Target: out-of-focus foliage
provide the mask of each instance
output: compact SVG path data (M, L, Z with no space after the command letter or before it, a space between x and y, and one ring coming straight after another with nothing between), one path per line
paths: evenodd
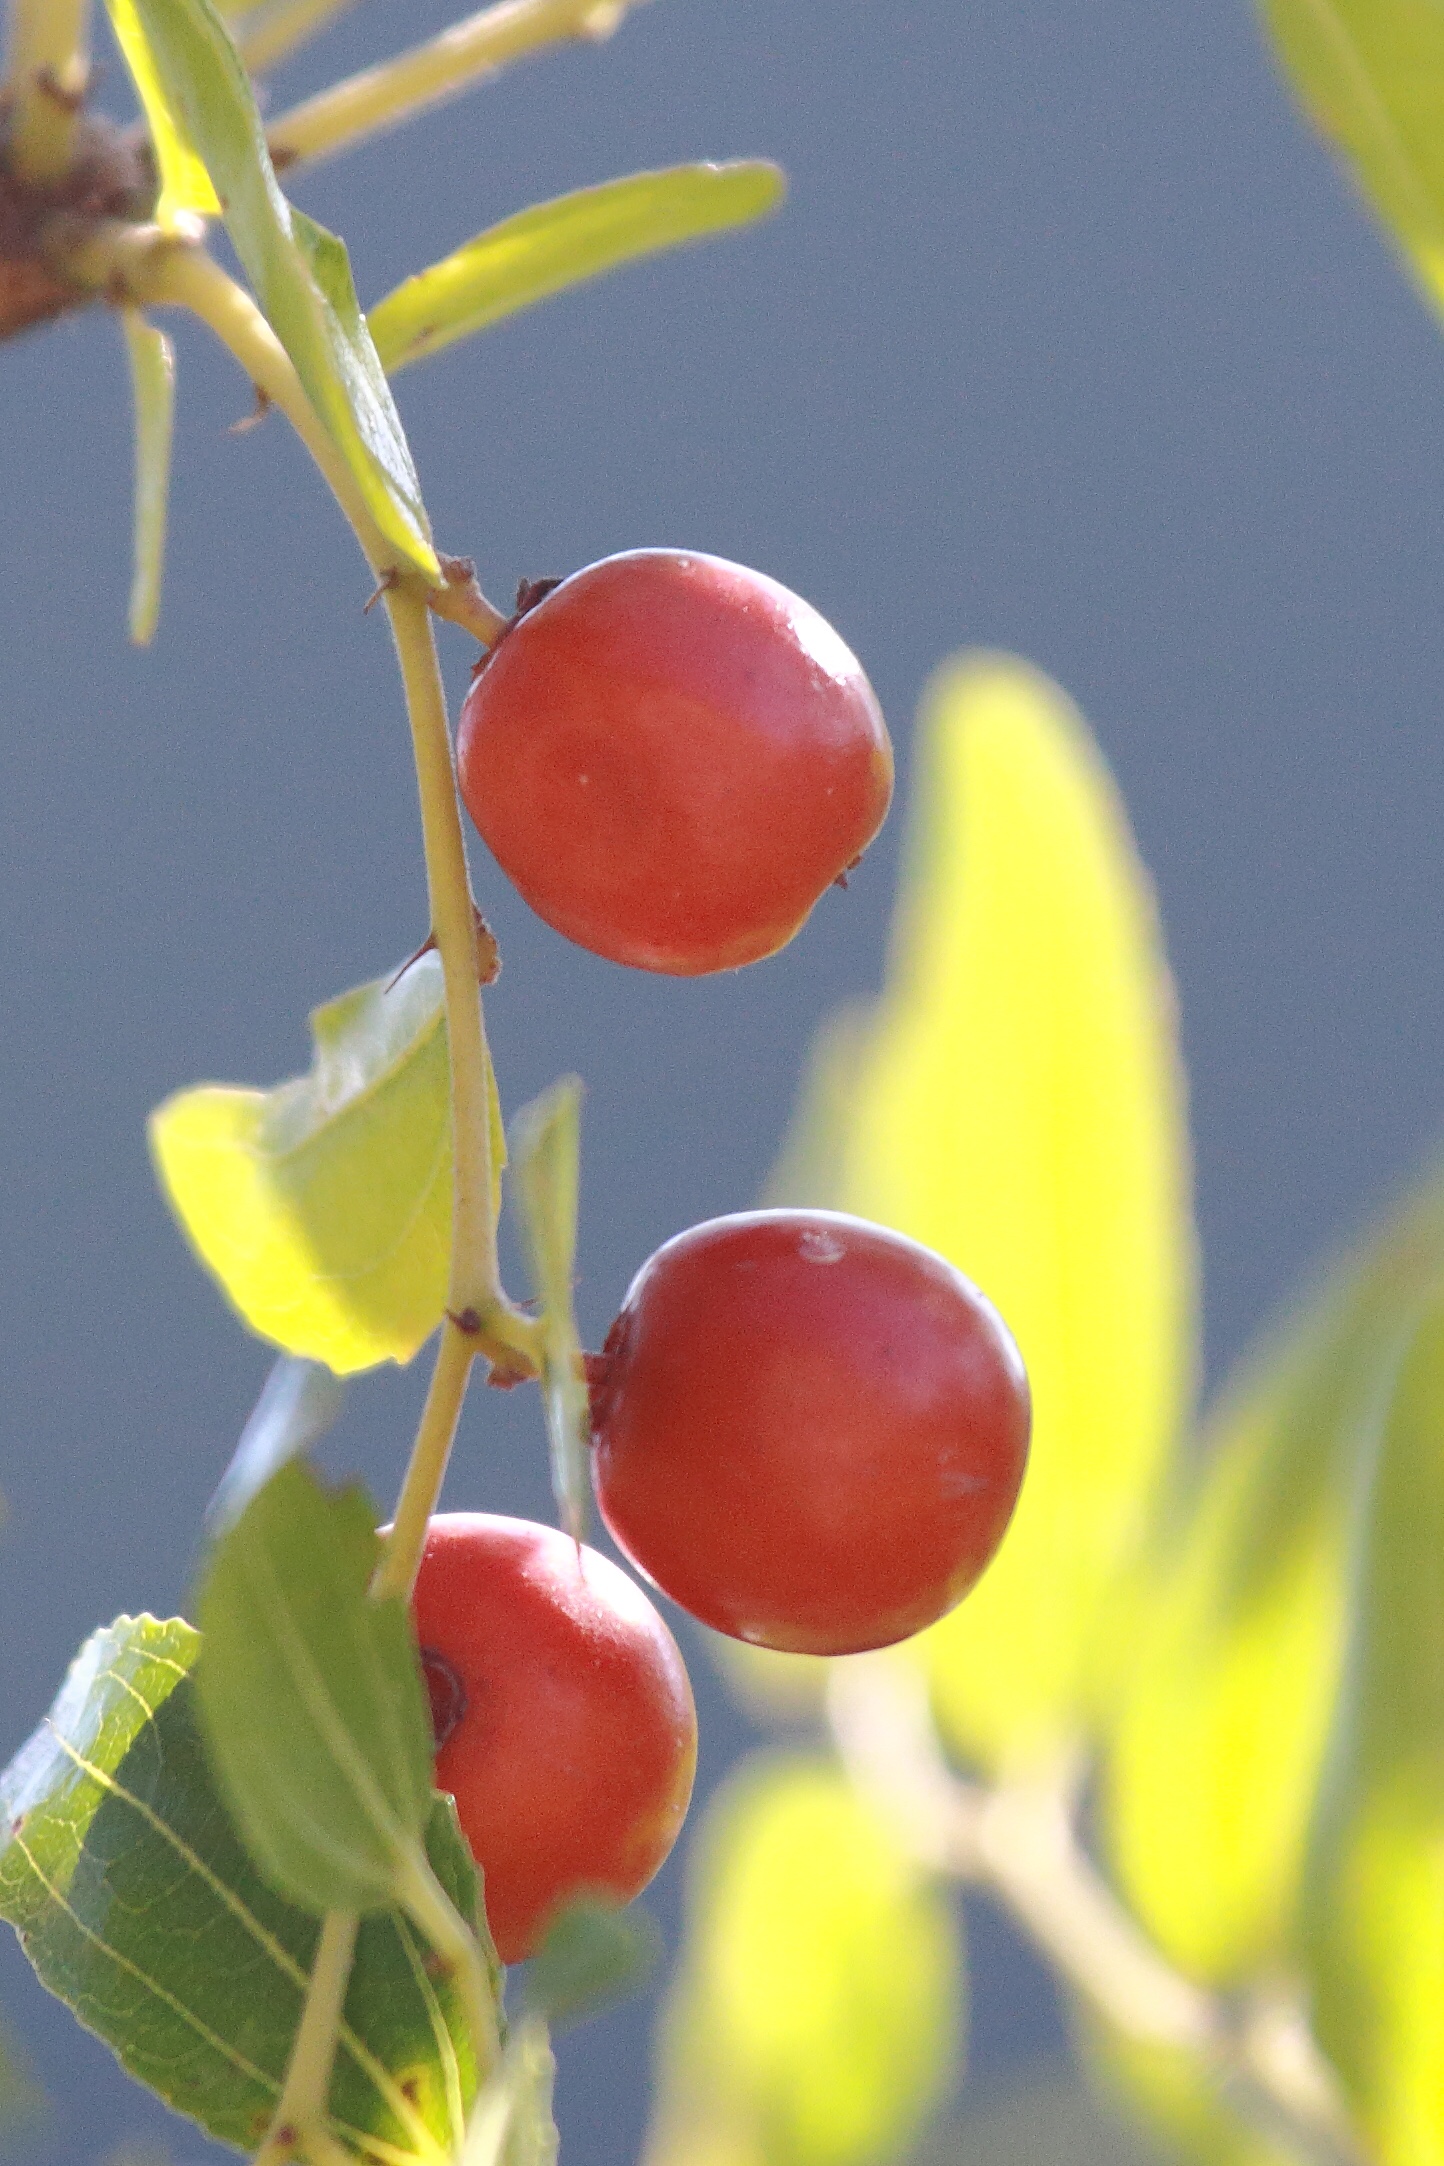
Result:
M1316 2032L1340 2074L1379 2166L1438 2166L1444 2159L1444 1288L1436 1287L1412 1332L1396 1310L1394 1360L1387 1398L1356 1474L1346 1661L1317 1818L1306 1893L1306 1944Z
M1194 1358L1194 1244L1174 1005L1150 890L1115 789L1082 721L1058 688L1011 657L972 656L950 663L933 682L922 713L911 843L886 992L872 1017L850 1014L825 1037L771 1196L840 1207L896 1227L946 1254L995 1300L1021 1345L1034 1397L1034 1447L1014 1523L980 1587L918 1646L930 1666L940 1720L960 1749L992 1765L1048 1759L1091 1721L1123 1642L1124 1594L1161 1467L1186 1409Z
M452 1162L448 1065L440 963L428 954L393 984L376 980L316 1010L311 1019L315 1051L310 1074L269 1091L206 1085L174 1095L151 1116L151 1146L167 1197L197 1250L252 1329L291 1353L319 1360L343 1375L390 1358L406 1362L441 1320L445 1304L452 1204ZM493 1157L498 1175L506 1152L493 1091Z
M1353 1587L1348 1559L1350 1517L1361 1479L1372 1461L1398 1351L1401 1323L1444 1272L1444 1178L1435 1177L1399 1215L1349 1260L1228 1393L1157 1548L1132 1661L1122 1673L1103 1779L1107 1847L1124 1892L1159 1945L1192 1975L1221 1984L1241 1984L1293 1955L1299 1885L1326 1741L1338 1696Z
M1050 2063L1033 2073L1025 2088L1005 2099L994 2098L937 2131L915 2155L914 2166L1158 2166L1157 2155L1143 2147L1120 2117L1079 2083L1067 2081Z
M1295 2141L1282 2131L1279 2115L1268 2115L1264 2101L1254 2098L1251 2110L1188 2050L1127 2036L1088 2020L1075 2029L1080 2055L1103 2096L1125 2100L1146 2129L1155 2132L1169 2160L1190 2162L1190 2166L1318 2166L1320 2152L1308 2141ZM1337 2155L1329 2152L1330 2166L1337 2166Z
M897 2155L945 2094L959 2031L961 1954L957 1928L943 1894L925 1881L885 1817L833 1768L818 1760L762 1758L753 1762L717 1797L695 1842L687 1953L664 2020L655 2115L647 2166L856 2166Z
M1444 14L1434 0L1262 0L1263 16L1294 90L1324 135L1342 155L1354 179L1390 233L1435 309L1444 310Z

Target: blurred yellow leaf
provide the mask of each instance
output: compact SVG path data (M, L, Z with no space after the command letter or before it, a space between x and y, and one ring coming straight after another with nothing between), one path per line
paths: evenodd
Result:
M1103 1772L1102 1824L1115 1874L1146 1930L1191 1975L1229 1986L1292 1956L1306 1841L1340 1680L1350 1596L1346 1554L1351 1503L1373 1445L1402 1319L1444 1269L1444 1184L1436 1176L1398 1217L1335 1271L1323 1292L1282 1331L1226 1396L1158 1544L1131 1665L1124 1674Z
M150 1118L151 1145L164 1191L193 1244L252 1330L293 1354L307 1356L344 1375L385 1360L407 1361L441 1320L446 1292L452 1208L452 1162L448 1064L440 964L433 954L415 963L390 990L380 979L342 996L312 1014L315 1060L309 1075L265 1091L205 1085L173 1096ZM498 1171L505 1156L493 1088L492 1149Z
M832 1204L896 1227L947 1255L996 1302L1021 1345L1035 1402L1032 1457L1014 1524L978 1590L918 1645L931 1665L939 1716L955 1745L989 1763L1034 1761L1056 1752L1083 1725L1120 1630L1118 1592L1138 1546L1162 1463L1185 1411L1193 1364L1194 1261L1182 1083L1174 1036L1174 1006L1151 895L1115 789L1081 719L1054 684L1009 656L972 656L947 665L930 686L922 716L911 847L887 989L871 1027L848 1015L825 1042L772 1196Z
M687 1956L663 2023L656 2115L647 2166L857 2166L896 2155L946 2091L958 2017L960 1950L946 1899L923 1881L886 1821L835 1769L818 1761L756 1759L714 1801L697 1844Z
M1305 1900L1305 1935L1316 2033L1341 2074L1377 2166L1440 2166L1444 2159L1444 1297L1438 1290L1403 1345L1361 1505L1350 1561L1350 1639L1343 1692L1327 1760Z
M1444 15L1436 0L1263 0L1263 16L1302 104L1323 133L1343 155L1359 188L1389 230L1434 306L1444 310Z
M186 215L219 216L221 207L206 168L188 136L180 110L162 85L157 63L134 0L107 0L111 21L142 106L154 150L161 183L155 218L160 225L173 226Z

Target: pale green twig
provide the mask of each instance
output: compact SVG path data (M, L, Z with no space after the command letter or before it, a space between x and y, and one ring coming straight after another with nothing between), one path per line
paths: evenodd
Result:
M605 37L618 27L625 14L642 0L502 0L402 54L348 78L285 112L268 128L268 142L278 168L331 155L407 119L468 87L482 76L533 51L567 39Z

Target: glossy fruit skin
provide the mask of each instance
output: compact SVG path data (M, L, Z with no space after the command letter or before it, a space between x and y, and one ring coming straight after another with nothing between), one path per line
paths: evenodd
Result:
M461 1825L484 1874L487 1916L502 1962L520 1961L533 1951L556 1909L588 1890L626 1902L650 1880L672 1847L686 1812L696 1767L696 1721L690 1683L677 1645L650 1601L613 1562L553 1528L492 1514L437 1515L430 1524L413 1600L414 1620L435 1717L451 1718L436 1758L436 1784L454 1796Z
M896 1642L936 1620L966 1593L999 1547L1025 1468L1031 1415L1027 1381L1018 1349L992 1305L949 1263L903 1236L844 1214L778 1209L721 1218L691 1228L657 1250L635 1278L593 1373L593 1476L603 1519L626 1556L674 1601L714 1629L760 1645L813 1655L855 1652Z
M860 663L812 606L764 575L704 554L647 549L607 558L572 575L514 623L479 669L463 707L457 747L461 795L491 851L533 909L556 930L607 959L654 971L690 976L736 967L770 955L794 936L821 894L856 861L880 826L891 798L894 766L886 726Z

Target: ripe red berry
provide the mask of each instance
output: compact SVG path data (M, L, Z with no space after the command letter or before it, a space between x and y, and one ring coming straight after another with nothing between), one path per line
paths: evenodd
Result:
M439 1515L430 1524L412 1605L437 1738L436 1783L454 1796L461 1824L484 1875L487 1916L503 1963L531 1954L558 1907L588 1891L626 1902L650 1880L670 1850L685 1816L695 1771L697 1722L680 1650L650 1601L613 1562L552 1528L503 1516Z
M839 1654L894 1643L935 1620L967 1593L999 1546L1023 1477L1031 1415L1026 1377L1014 1340L984 1296L945 1260L901 1235L841 1214L781 1209L721 1218L692 1228L662 1246L638 1272L593 1371L594 1478L602 1516L624 1553L661 1589L709 1626L747 1641L800 1653Z
M858 660L812 606L764 575L704 554L649 549L611 557L574 574L518 619L479 669L463 708L457 748L462 798L493 853L532 908L559 932L614 962L692 976L738 966L772 954L796 933L819 897L864 851L886 814L894 779L891 748L880 710Z

